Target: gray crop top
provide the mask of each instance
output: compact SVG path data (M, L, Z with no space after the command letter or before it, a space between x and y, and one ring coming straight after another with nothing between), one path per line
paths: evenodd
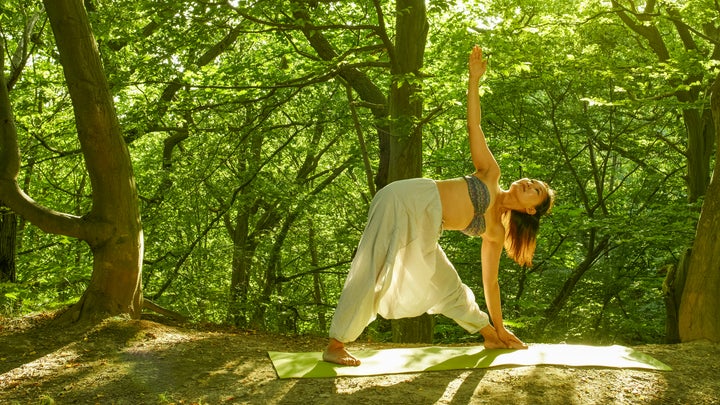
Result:
M463 176L467 183L469 195L474 208L474 215L472 220L468 226L464 229L460 231L469 236L478 236L485 232L486 227L484 214L489 204L490 194L486 185L474 175Z

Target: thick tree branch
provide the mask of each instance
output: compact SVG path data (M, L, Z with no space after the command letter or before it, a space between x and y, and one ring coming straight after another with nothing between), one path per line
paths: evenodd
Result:
M18 45L11 61L11 70L9 78L7 80L7 87L9 92L12 89L21 76L23 70L28 60L30 55L35 47L36 43L32 38L36 36L40 36L44 28L44 22L38 33L33 33L36 25L42 13L42 10L36 10L33 14L28 17L21 37L18 40Z
M354 67L342 64L338 66L338 74L346 80L360 96L364 100L380 107L371 110L376 118L383 118L387 116L387 100L385 96L366 75ZM317 27L313 26L309 23L310 17L306 10L296 10L294 14L295 18L306 21L305 25L301 29L306 38L313 48L323 60L328 61L335 60L338 56L332 45Z
M631 13L639 20L644 22L649 20L654 1L646 3L646 12L640 13L634 10L629 10L621 5L617 0L610 0L616 13L625 24L633 31L647 39L648 43L661 62L669 61L670 55L658 29L655 25L648 25L636 22L630 15Z
M8 86L5 79L5 51L3 41L0 41L0 140L0 179L15 181L19 172L20 164L20 154L17 139L17 134L9 98L8 90ZM2 196L2 189L0 189L0 196Z
M396 61L396 56L395 47L387 32L385 28L385 22L384 15L382 11L382 6L379 0L373 0L373 4L378 18L378 26L376 31L380 38L383 44L387 51L390 61Z
M87 237L82 218L50 210L38 204L20 189L17 182L20 166L20 152L17 139L17 132L14 122L5 75L4 45L0 42L0 191L0 199L16 213L37 226L45 232L64 235L83 239Z

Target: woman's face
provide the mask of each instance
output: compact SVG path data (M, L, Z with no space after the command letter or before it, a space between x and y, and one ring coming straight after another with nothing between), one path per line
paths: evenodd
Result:
M515 194L520 203L527 208L533 208L541 204L547 196L548 191L546 186L543 182L526 178L522 178L512 183L509 191Z

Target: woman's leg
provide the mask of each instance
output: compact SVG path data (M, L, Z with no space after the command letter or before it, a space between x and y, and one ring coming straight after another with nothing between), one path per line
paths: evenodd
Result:
M438 301L428 313L435 313L442 314L452 319L462 327L471 333L476 333L490 324L488 315L480 309L475 299L474 294L470 288L462 282L454 267L444 253L438 244L436 272L433 278L433 284L438 290L437 294Z
M434 271L434 259L428 255L439 238L442 214L438 192L434 182L428 179L413 179L392 183L377 193L370 208L368 220L340 297L330 328L330 342L324 356L326 360L342 364L355 365L360 363L344 349L344 343L356 340L368 324L376 318L378 312L386 318L399 318L419 315L427 310L426 287Z
M368 214L368 220L338 302L329 331L330 341L322 357L327 361L348 365L358 365L359 361L345 350L344 343L356 340L367 326L376 318L381 295L386 291L388 284L387 275L398 245L398 233L393 230L397 227L398 206L394 199L394 194L382 189L376 196Z

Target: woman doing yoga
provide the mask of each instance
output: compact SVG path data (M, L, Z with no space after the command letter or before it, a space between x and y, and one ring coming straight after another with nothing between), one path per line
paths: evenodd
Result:
M378 314L388 319L414 317L425 313L446 315L471 333L479 332L484 336L484 347L522 349L528 347L503 325L498 275L500 257L504 246L509 257L525 267L531 265L541 216L549 211L554 201L554 193L544 182L527 179L516 180L506 191L499 186L501 171L487 144L481 125L479 82L488 67L480 48L476 45L469 56L469 78L467 98L467 123L472 160L476 170L472 175L446 180L435 180L420 178L396 181L379 190L371 203L367 222L335 312L329 333L330 341L323 354L324 361L353 366L359 365L360 361L346 351L344 343L354 341ZM481 259L484 294L489 316L480 310L472 291L461 280L438 243L442 230L458 230L468 235L481 237Z

